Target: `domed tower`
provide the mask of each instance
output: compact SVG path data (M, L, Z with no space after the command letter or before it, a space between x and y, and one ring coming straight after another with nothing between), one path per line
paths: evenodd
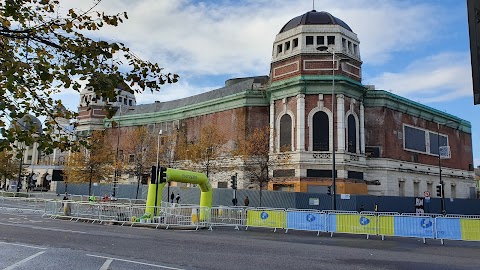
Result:
M359 82L361 81L361 62L359 46L359 41L356 34L352 30L346 23L327 12L317 12L313 10L304 14L294 18L285 24L277 35L274 42L273 47L271 67L271 74L272 82L288 79L300 75L332 75L332 53L336 54L335 65L335 72L348 77Z
M116 108L136 106L136 100L134 95L127 87L126 83L125 85L119 85L116 89L118 93L116 101L113 101L97 96L92 88L84 88L80 93L80 104L78 108L78 118L77 135L81 136L85 136L94 130L104 130L103 120L107 115L107 108L112 107L116 107Z
M366 88L361 84L361 61L359 45L360 41L350 27L343 21L326 12L318 12L313 10L292 19L285 24L277 35L273 44L270 78L270 127L272 131L270 137L270 153L274 158L288 153L291 168L273 173L273 177L280 176L278 185L283 186L288 185L296 191L324 192L338 177L337 187L341 188L336 193L366 193L366 186L353 192L347 187L355 184L355 180L362 179L365 165L364 148L364 126L362 97ZM270 189L278 189L284 187L275 187L276 183L272 181Z

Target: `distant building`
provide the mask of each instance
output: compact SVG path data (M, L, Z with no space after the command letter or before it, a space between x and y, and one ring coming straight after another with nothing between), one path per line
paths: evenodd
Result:
M288 155L288 162L270 172L272 179L267 189L325 193L332 182L332 152L335 148L335 171L338 193L398 196L423 196L425 190L435 197L435 186L440 183L440 166L446 197L455 198L475 197L471 127L470 122L374 87L362 84L362 62L358 37L346 23L326 12L317 12L312 10L289 21L283 26L273 42L272 60L269 76L262 76L227 80L224 87L201 94L173 101L136 105L133 96L124 96L118 101L130 109L118 111L112 119L103 120L102 106L93 103L89 106L80 107L79 131L107 128L111 129L112 121L121 122L121 129L128 129L134 126L148 126L154 137L162 130L162 135L181 132L190 141L194 142L202 126L208 123L218 126L228 139L225 149L234 150L239 140L245 140L256 127L269 126L271 131L268 143L272 159ZM210 176L213 187L226 187L231 174L238 173L239 188L251 187L241 159L227 155L221 163L224 169ZM90 102L95 98L85 91L80 98ZM332 101L336 104L333 112Z

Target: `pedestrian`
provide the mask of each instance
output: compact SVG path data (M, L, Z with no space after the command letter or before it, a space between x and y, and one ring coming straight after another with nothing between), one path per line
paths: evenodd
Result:
M361 212L365 211L365 208L363 204L360 206L359 212Z
M173 203L175 196L173 191L170 196L171 203Z
M378 212L378 205L375 201L374 207L374 211L377 212Z
M178 193L176 197L175 196L176 202L178 204L180 200L180 196Z
M105 194L102 200L104 202L108 202L109 198L108 194Z
M237 198L233 198L232 200L233 206L237 206Z
M244 200L244 204L245 206L249 206L249 199L247 195Z
M65 194L63 198L63 200L69 200L68 195L68 194L66 191Z

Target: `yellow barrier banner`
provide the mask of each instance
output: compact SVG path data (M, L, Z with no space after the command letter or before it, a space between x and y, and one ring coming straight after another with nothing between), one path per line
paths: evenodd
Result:
M344 214L336 213L337 220L336 221L336 232L342 233L362 234L366 234L373 235L377 234L377 216L371 216L355 214Z
M392 216L379 216L378 219L378 233L379 235L392 236L394 235L394 217Z
M284 228L286 221L286 215L284 210L247 210L247 219L246 224L247 226L258 227Z
M460 223L462 236L462 240L468 240L479 241L480 239L480 219L462 219L464 218L460 219Z

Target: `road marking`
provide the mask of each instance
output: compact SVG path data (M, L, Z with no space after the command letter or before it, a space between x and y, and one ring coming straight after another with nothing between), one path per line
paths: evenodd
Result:
M29 260L33 259L38 256L46 252L44 251L40 252L39 252L20 261L8 267L3 269L4 270L10 270L14 269L18 266L24 263L29 261Z
M24 247L39 249L45 250L48 248L38 247L28 245L20 244L12 243L4 242L0 242L0 244L4 244L13 245Z
M87 234L88 234L87 232L71 230L62 229L52 228L47 228L34 226L16 223L4 223L0 222L0 225L11 226L28 228L35 229L51 231L55 231L72 233Z
M101 256L89 254L86 254L86 256L101 258L114 260L126 262L143 265L150 266L167 269L178 270L184 270L186 269L171 267L165 266L152 264L135 261L123 259L110 257Z
M100 269L98 270L109 270L109 267L110 265L113 261L113 259L107 259Z

